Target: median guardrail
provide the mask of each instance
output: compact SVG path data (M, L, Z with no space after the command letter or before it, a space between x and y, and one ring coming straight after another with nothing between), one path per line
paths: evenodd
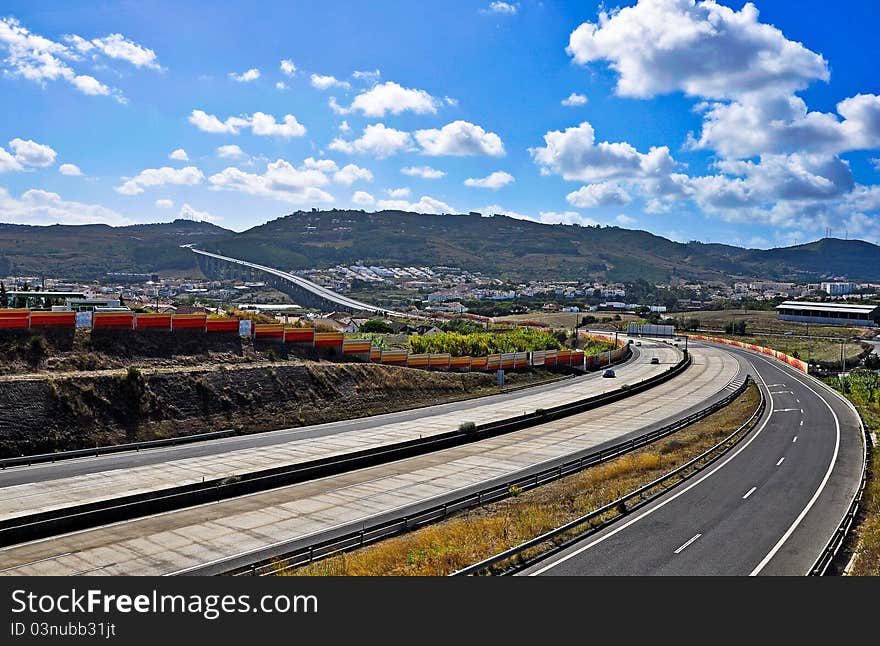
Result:
M497 421L469 426L466 431L459 430L306 462L184 485L158 491L142 493L23 516L0 521L0 546L46 537L51 535L217 501L359 469L456 446L507 433L593 409L637 394L681 374L691 363L691 358L687 356L665 372L633 385L628 385L611 392Z

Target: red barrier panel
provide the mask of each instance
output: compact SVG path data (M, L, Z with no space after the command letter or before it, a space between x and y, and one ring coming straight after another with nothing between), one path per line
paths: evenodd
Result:
M240 322L238 318L230 317L224 317L220 318L208 318L206 322L206 332L229 333L238 333L240 328Z
M342 332L316 332L314 336L314 347L343 347L344 336Z
M370 362L380 362L382 353L381 349L377 348L371 348L370 355Z
M76 323L76 314L72 311L32 311L30 317L30 327L75 327Z
M471 369L471 357L466 356L464 357L453 357L450 359L449 366L452 369Z
M306 343L313 344L315 332L314 328L303 328L289 327L285 329L284 340L287 343Z
M29 311L26 309L2 309L0 312L0 329L27 329L29 324Z
M472 357L470 366L472 370L483 370L487 369L488 357Z
M94 312L92 318L92 323L93 329L126 329L131 330L134 326L134 312Z
M387 365L407 365L408 351L404 350L383 350L381 353L381 363Z
M171 314L159 314L147 313L145 314L136 314L136 322L135 322L137 329L160 329L171 330Z
M343 341L343 353L348 354L366 354L371 352L371 341L368 339L347 339Z
M445 353L441 353L439 354L434 354L430 355L429 359L428 368L439 368L448 369L450 364L451 356Z
M529 360L527 352L519 352L514 354L514 368L523 368L529 366Z
M509 370L515 368L515 353L505 353L501 355L500 368L504 370Z
M284 332L283 324L254 324L254 337L258 339L282 339Z
M430 355L426 354L410 354L407 359L407 366L415 368L424 368L429 367Z
M200 329L204 330L206 326L207 315L203 314L187 314L181 315L175 314L172 318L172 330L185 329Z

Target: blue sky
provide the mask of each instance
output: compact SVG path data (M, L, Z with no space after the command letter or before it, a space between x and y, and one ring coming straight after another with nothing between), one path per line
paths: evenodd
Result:
M302 208L399 208L427 212L496 212L548 222L597 223L644 229L679 240L693 239L765 247L812 240L826 232L880 242L880 148L879 5L870 1L847 1L845 10L819 1L695 2L688 0L644 0L619 4L590 2L342 2L180 3L182 2L4 2L0 20L0 221L34 224L102 222L124 224L196 217L239 231Z

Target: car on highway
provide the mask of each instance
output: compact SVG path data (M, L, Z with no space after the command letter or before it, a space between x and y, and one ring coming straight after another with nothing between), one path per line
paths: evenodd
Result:
M650 361L650 364L659 364L660 362L658 357L652 357Z
M612 378L616 376L614 370L609 368L604 371L602 376L605 378Z
M640 341L636 341L635 345L637 346L641 346L642 344L642 342Z

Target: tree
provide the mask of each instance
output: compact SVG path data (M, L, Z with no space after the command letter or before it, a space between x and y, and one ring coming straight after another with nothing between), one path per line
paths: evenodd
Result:
M725 333L741 336L745 336L747 327L745 321L735 321L733 322L728 322L725 326Z
M390 333L393 331L391 325L380 319L371 319L366 321L359 327L358 331L362 333Z

